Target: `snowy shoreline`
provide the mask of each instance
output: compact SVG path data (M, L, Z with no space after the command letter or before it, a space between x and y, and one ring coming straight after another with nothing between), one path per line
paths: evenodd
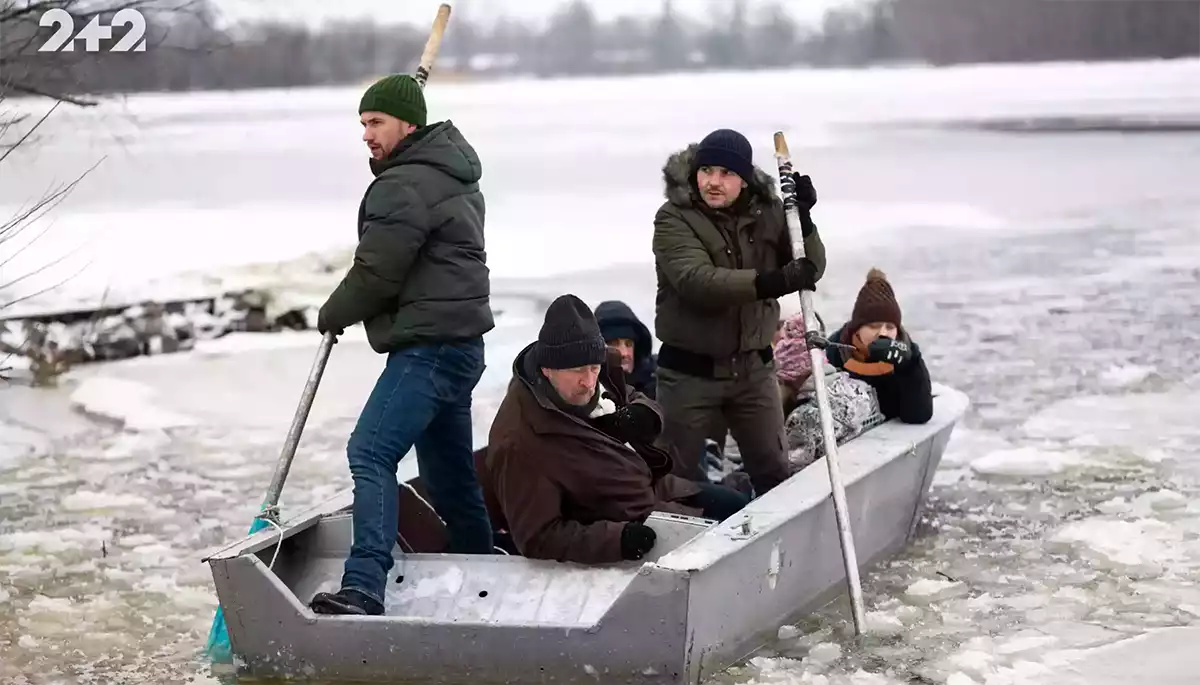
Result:
M72 366L193 350L198 342L218 339L232 333L273 333L314 329L320 293L327 294L344 271L318 252L283 262L252 264L223 270L223 275L185 273L146 285L140 292L116 293L64 293L0 310L0 353L11 358L1 366L24 372L32 383L46 384Z

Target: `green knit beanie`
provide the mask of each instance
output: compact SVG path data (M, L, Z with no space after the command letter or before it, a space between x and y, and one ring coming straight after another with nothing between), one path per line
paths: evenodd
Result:
M427 111L423 91L412 76L405 74L393 74L380 79L368 87L361 100L359 108L359 114L368 111L376 111L388 114L418 127L426 126Z

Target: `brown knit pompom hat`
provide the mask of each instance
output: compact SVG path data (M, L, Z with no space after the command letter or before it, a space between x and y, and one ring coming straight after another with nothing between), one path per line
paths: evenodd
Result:
M853 310L851 320L845 331L846 336L852 336L861 326L876 322L887 322L895 324L898 329L901 325L901 310L891 286L884 272L876 268L871 268L866 277L866 281L858 293Z

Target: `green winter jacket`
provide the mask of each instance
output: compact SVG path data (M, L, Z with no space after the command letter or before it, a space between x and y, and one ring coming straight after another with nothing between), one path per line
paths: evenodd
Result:
M690 170L697 145L693 145L670 156L663 168L666 201L655 215L653 246L657 275L655 334L665 344L697 354L719 359L770 347L779 322L780 308L776 299L758 299L754 283L756 274L779 268L794 258L782 204L775 192L775 179L758 167L731 211L710 210L700 197ZM806 256L816 264L818 280L826 267L825 249L817 229L804 240Z
M371 347L380 354L416 344L478 337L495 327L490 304L490 279L484 244L485 200L478 186L482 166L476 153L452 122L446 121L419 129L402 141L386 160L370 161L375 178L366 190L358 215L358 244L351 268L320 310L319 325L323 330L341 330L363 321Z

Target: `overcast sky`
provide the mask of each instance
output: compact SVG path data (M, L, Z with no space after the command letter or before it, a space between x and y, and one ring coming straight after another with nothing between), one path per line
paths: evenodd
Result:
M330 19L353 19L370 17L385 23L401 21L419 25L431 22L441 0L214 0L224 17L230 20L269 18L276 19L299 20L309 24L319 24ZM569 0L450 0L454 17L459 14L486 21L502 15L530 19L541 19L568 4ZM661 12L662 0L594 0L590 4L597 17L605 21L620 15L652 15ZM818 19L830 7L860 1L856 0L784 0L780 3L799 21L809 22ZM727 13L733 0L673 0L675 11L696 18ZM751 10L767 4L767 0L746 0Z

